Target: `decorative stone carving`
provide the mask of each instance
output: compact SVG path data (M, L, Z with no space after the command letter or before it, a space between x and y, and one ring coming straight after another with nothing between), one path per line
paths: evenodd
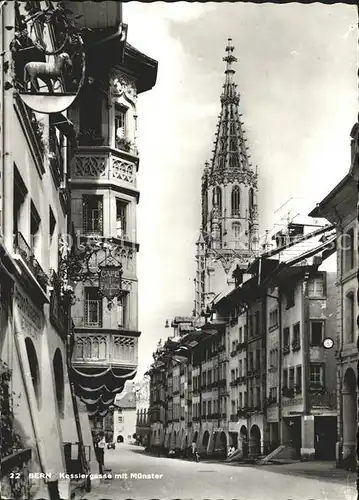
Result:
M116 179L133 184L135 179L135 166L132 164L123 160L117 158L113 158L112 165L112 178Z
M113 71L110 75L110 96L113 98L125 96L126 98L134 104L137 97L137 91L134 79L117 71Z
M41 311L35 307L27 297L23 294L21 292L17 286L15 289L15 301L16 305L21 317L21 326L25 332L32 336L37 337L41 330L43 325L43 316Z
M80 360L107 360L107 335L84 335L82 336L77 336L76 338L75 359Z
M130 291L132 288L132 281L128 280L122 280L122 289L128 291Z
M113 335L113 359L117 361L123 362L124 364L129 363L135 363L137 360L137 340L136 338L117 335Z
M74 177L84 178L89 177L106 178L108 175L108 165L106 156L81 155L77 155L74 160L73 173Z

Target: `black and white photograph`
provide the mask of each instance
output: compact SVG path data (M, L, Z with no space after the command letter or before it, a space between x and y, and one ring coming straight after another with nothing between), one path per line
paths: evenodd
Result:
M71 0L1 0L0 5L0 492L3 500L349 500L357 499L358 443L358 301L359 139L358 6L356 2L222 2Z

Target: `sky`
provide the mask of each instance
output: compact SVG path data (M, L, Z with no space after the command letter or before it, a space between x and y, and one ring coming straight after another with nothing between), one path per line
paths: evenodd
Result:
M246 3L151 3L131 2L123 6L123 21L128 24L128 42L159 62L157 84L152 90L138 97L138 128L140 159L139 179L138 232L140 251L138 256L140 345L138 375L142 376L152 361L152 354L160 338L165 338L173 332L164 328L165 322L177 315L190 315L193 308L195 265L195 243L199 235L201 203L200 198L200 184L204 162L211 159L215 131L220 108L220 95L224 79L224 55L228 37L232 38L237 59L235 79L241 96L240 106L253 164L258 166L260 235L272 228L286 209L293 201L306 213L330 191L348 171L350 164L350 131L357 118L358 106L357 57L357 11L355 6L314 4L261 5Z

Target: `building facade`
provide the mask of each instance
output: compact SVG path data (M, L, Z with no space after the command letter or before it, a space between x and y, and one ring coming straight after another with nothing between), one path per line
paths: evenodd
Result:
M226 62L225 79L221 96L221 107L214 144L214 152L211 161L205 164L202 180L201 192L202 200L202 219L196 254L197 266L195 281L195 316L200 316L201 312L210 304L218 293L228 290L228 286L233 287L232 273L237 265L243 270L256 253L258 248L258 207L257 203L258 181L257 171L252 167L239 106L240 96L235 83L233 63L237 61L233 54L234 48L230 38L226 49L226 56L222 59Z
M335 188L320 202L310 215L314 217L324 217L335 225L337 234L337 325L335 338L336 342L337 398L337 450L336 457L338 465L354 470L356 469L357 430L358 426L357 396L358 326L356 319L358 315L358 307L356 293L358 284L357 279L358 255L356 242L358 241L357 216L359 148L358 144L359 130L358 123L353 128L351 134L351 164L349 172Z
M235 446L237 459L252 459L272 453L310 459L335 456L336 396L334 370L335 360L333 351L325 349L324 339L333 337L335 328L335 303L336 293L333 275L319 269L323 261L335 251L335 236L332 226L326 226L305 237L305 252L302 237L297 245L293 241L257 259L248 267L245 277L240 273L234 290L214 303L201 328L188 328L158 347L151 371L151 428L154 446L185 451L189 443L196 441L198 451L205 455L226 456L228 446ZM291 246L290 258L283 252Z
M91 468L88 450L84 450L82 435L83 429L78 416L78 408L69 376L69 340L71 336L70 306L67 298L61 295L59 252L58 238L62 234L67 234L70 210L69 188L67 167L71 128L65 133L54 115L35 112L25 104L21 95L25 48L31 62L39 42L51 52L59 41L57 37L63 27L60 23L56 34L52 23L41 24L41 9L49 8L49 14L60 12L56 1L51 8L44 2L1 2L1 41L4 58L1 67L1 209L0 320L1 394L1 444L2 494L8 498L53 498L70 499L74 489L74 483L59 476L60 472L88 472ZM40 476L29 479L28 472L49 474L47 483ZM19 475L15 483L8 474L17 470ZM62 80L60 90L64 90Z

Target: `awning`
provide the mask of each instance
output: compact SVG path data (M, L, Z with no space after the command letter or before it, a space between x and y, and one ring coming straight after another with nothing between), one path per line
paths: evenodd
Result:
M54 113L50 115L50 125L56 127L62 133L66 136L72 146L75 147L77 146L77 141L75 128L73 123L62 113Z

